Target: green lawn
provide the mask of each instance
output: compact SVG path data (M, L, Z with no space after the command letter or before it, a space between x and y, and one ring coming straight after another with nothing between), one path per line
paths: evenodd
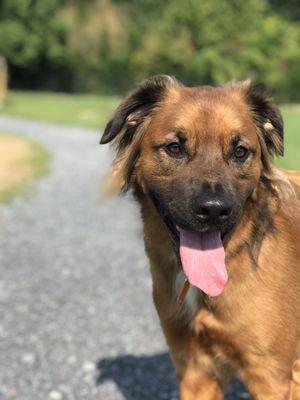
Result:
M53 122L83 126L94 127L99 129L104 127L112 112L118 104L121 98L115 96L80 95L74 95L55 93L32 92L10 91L7 98L4 106L1 110L1 113L11 115Z
M282 167L292 169L300 169L300 105L294 104L296 105L282 106L281 109L285 125L285 153L284 157L279 159L277 163Z
M119 103L121 98L117 96L113 96L82 94L75 95L51 93L10 91L5 106L1 109L1 113L66 124L92 127L100 129L103 128L114 110ZM300 105L286 105L281 107L285 123L285 157L277 161L280 166L292 169L300 169Z

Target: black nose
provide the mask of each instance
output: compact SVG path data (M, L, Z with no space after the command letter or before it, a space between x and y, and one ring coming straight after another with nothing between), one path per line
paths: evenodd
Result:
M200 221L204 222L215 223L219 223L224 222L228 219L230 215L232 210L232 206L231 202L225 200L215 199L207 199L202 201L198 201L196 207L196 212Z

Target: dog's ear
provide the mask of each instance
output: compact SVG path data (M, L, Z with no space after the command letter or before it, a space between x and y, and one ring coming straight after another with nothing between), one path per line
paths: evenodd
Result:
M246 81L243 86L247 101L250 106L256 126L257 126L260 137L264 142L268 152L272 155L273 154L283 156L284 152L284 129L282 116L278 108L270 97L264 91L257 89L250 81Z
M171 86L176 86L177 82L172 78L166 75L158 75L144 81L131 93L127 96L117 109L114 115L105 128L100 144L105 144L114 140L117 139L117 144L122 146L130 143L137 129L162 98L166 89Z
M140 150L140 144L148 125L151 120L151 115L153 111L162 100L168 88L179 86L176 80L166 75L159 75L148 79L141 83L120 105L117 109L113 117L106 127L100 143L103 144L111 142L117 150L117 154L113 164L105 180L103 190L105 194L115 194L121 191L125 192L131 185L134 181L134 175L135 166L139 156Z

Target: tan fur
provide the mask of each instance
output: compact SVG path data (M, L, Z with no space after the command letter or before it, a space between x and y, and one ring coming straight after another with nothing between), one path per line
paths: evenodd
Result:
M254 399L265 400L300 400L300 361L300 326L300 173L276 169L272 166L268 148L260 128L272 132L273 148L282 148L271 121L265 121L261 128L256 125L251 107L245 102L245 92L249 87L249 83L216 89L173 87L167 91L165 97L157 106L133 144L120 152L112 169L111 177L115 187L121 189L128 179L128 171L134 167L130 180L140 204L144 226L145 246L150 262L153 285L153 298L177 373L181 400L223 400L222 390L233 376L239 376L244 382ZM187 308L180 308L177 302L179 265L174 253L170 234L147 194L148 184L160 185L162 191L174 176L184 180L199 168L212 180L218 175L218 161L220 157L220 142L225 149L231 133L242 129L247 134L247 138L256 151L241 179L230 166L223 174L241 187L251 185L255 188L242 216L234 228L225 238L224 243L229 281L224 293L216 298L203 297L200 292L194 295ZM154 146L162 142L168 133L171 137L174 125L188 133L187 145L190 158L182 176L166 156L158 151L154 154ZM266 207L267 213L262 217L257 213Z

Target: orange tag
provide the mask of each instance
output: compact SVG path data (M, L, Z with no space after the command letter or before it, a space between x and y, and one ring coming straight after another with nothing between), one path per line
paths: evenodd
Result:
M181 305L184 301L187 295L190 285L189 281L186 278L182 289L178 299L178 303Z

